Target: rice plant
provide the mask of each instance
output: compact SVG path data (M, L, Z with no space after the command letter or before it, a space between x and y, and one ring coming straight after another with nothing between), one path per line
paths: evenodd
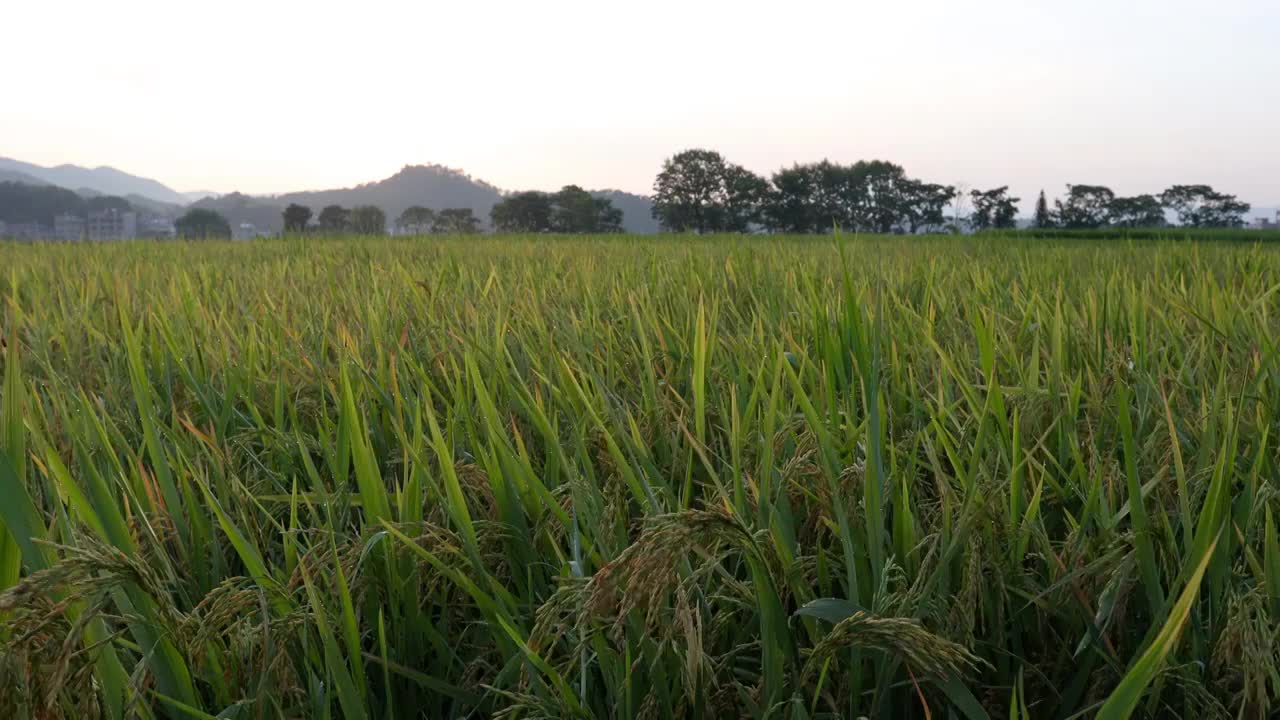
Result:
M533 237L0 246L3 392L0 418L0 718L705 718L1270 717L1280 701L1280 485L1276 433L1280 416L1280 249L1242 243L994 238L762 237Z

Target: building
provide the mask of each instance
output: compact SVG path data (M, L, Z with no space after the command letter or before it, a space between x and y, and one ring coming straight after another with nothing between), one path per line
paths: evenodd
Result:
M258 229L254 223L244 222L233 228L232 235L233 239L239 241L249 240L271 236L271 232L267 230Z
M137 238L137 216L135 212L115 209L106 210L90 212L88 216L87 227L87 235L89 240L98 241L111 241Z
M86 225L85 221L81 216L70 214L55 215L53 238L62 241L78 241L84 238Z
M150 239L170 239L176 237L176 229L172 220L158 215L140 216L137 222L138 237Z
M1275 230L1280 229L1280 210L1276 210L1275 220L1264 217L1259 217L1254 220L1253 226L1255 229L1266 230Z
M20 223L6 223L0 230L0 236L6 239L27 240L42 240L53 237L53 229L38 222L24 222Z

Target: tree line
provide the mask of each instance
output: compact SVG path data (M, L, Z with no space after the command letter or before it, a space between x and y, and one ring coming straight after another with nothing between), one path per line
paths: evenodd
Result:
M825 160L779 169L767 179L707 149L690 149L666 159L653 185L652 213L665 231L708 233L760 232L810 234L840 230L881 234L1006 229L1017 228L1019 198L1010 195L1008 186L972 190L910 178L902 166L881 159L841 164ZM1161 228L1175 223L1188 228L1232 228L1242 226L1250 205L1206 185L1175 185L1160 193L1123 197L1102 185L1068 184L1065 195L1051 203L1041 190L1030 225L1039 229ZM505 195L489 212L490 225L498 233L622 233L623 211L578 186L569 185L554 193L531 191ZM114 197L83 198L68 189L0 182L0 221L49 223L58 214L82 215L97 209L129 209L129 201ZM310 207L292 203L282 211L285 233L384 234L388 226L385 211L373 205L323 207L315 218ZM435 209L413 205L396 217L394 228L404 234L468 234L481 232L481 221L470 208ZM174 223L179 236L193 238L230 237L232 228L223 216L212 210L192 209Z
M491 224L496 232L538 233L549 232L570 234L585 233L622 233L623 212L607 198L596 198L579 186L569 185L554 193L531 191L516 193L505 198L494 206L490 214Z
M622 231L622 211L614 207L609 199L596 198L579 186L569 185L554 193L532 191L510 194L494 205L490 212L490 222L496 232L525 233L616 233ZM283 210L284 232L295 234L309 232L332 233L383 234L387 228L387 219L383 210L370 204L349 209L336 205L323 207L312 226L312 209L298 204L291 204ZM450 208L437 211L423 206L413 206L404 210L395 221L395 229L402 234L470 234L480 232L481 222L471 208Z
M954 186L926 182L908 176L902 166L877 159L844 165L826 160L783 168L767 179L727 160L717 151L691 148L666 159L654 183L653 214L665 230L674 232L731 233L758 231L801 234L824 233L836 228L848 231L886 234L1016 228L1020 198L1011 196L1008 186L962 192ZM1105 227L1147 228L1167 226L1166 211L1174 213L1182 226L1200 228L1239 228L1251 206L1206 185L1176 185L1155 196L1119 197L1106 186L1068 185L1066 197L1050 207L1042 190L1037 204L1034 225L1041 228L1094 229Z
M333 234L350 233L369 235L385 234L387 227L386 213L379 207L371 205L361 205L348 209L338 205L326 205L316 217L316 225L311 225L312 211L309 207L294 203L286 207L283 212L284 232L294 234L313 232ZM438 211L420 206L412 206L403 211L396 221L396 227L402 231L411 234L467 234L480 232L480 221L471 208L450 208Z
M956 188L909 178L901 166L882 161L861 161L848 166L825 161L782 168L768 180L710 150L686 150L666 160L654 184L653 214L665 230L703 233L765 231L801 234L828 232L834 227L875 233L914 232L939 229L946 222L945 209L956 197Z
M1037 201L1033 224L1036 228L1093 229L1108 227L1133 228L1158 228L1168 225L1167 214L1173 212L1180 226L1194 228L1234 228L1244 225L1243 215L1250 210L1250 204L1239 201L1235 196L1217 192L1210 185L1174 185L1158 195L1145 194L1132 197L1121 197L1105 186L1083 185L1067 185L1066 199L1055 200L1054 209L1050 209L1043 190Z

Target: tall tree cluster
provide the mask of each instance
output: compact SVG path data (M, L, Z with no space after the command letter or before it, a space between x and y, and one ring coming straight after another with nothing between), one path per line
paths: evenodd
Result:
M768 182L743 167L726 161L717 151L693 149L679 153L665 161L654 185L653 215L666 230L702 232L744 232L761 221L770 193Z
M822 233L837 228L878 233L913 232L938 228L945 222L944 211L956 194L954 187L924 182L908 177L902 167L885 161L861 161L848 166L825 161L797 165L774 172L762 212L763 226L771 231L801 233Z
M945 222L945 209L955 196L955 188L909 178L902 167L885 161L861 161L848 166L825 161L783 168L767 180L709 150L695 149L681 152L666 161L654 184L653 213L665 229L673 231L712 232L744 232L756 228L776 232L799 233L821 233L836 229L879 233L914 232L938 228Z
M1116 199L1115 193L1107 187L1087 185L1072 185L1068 184L1066 199L1054 201L1059 223L1067 228L1090 229L1099 228L1108 224L1111 209Z
M616 233L622 231L622 211L613 207L612 202L605 198L596 198L579 186L569 185L554 193L532 191L515 193L506 197L492 208L490 218L494 229L499 232L540 233L549 232L573 234L590 233Z
M1162 192L1159 199L1162 205L1176 213L1182 225L1192 227L1234 227L1242 224L1242 216L1250 210L1250 204L1239 201L1235 196L1216 192L1213 188L1207 185L1176 185Z

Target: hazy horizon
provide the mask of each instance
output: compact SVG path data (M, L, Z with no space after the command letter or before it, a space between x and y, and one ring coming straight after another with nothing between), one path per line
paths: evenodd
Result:
M1280 56L1267 50L1280 41L1280 6L1258 0L1219 3L1213 10L1188 2L1073 3L986 2L979 7L917 1L896 4L797 2L781 12L766 3L665 3L631 7L565 1L550 7L500 2L430 7L369 0L352 13L345 4L229 1L173 26L171 5L154 0L127 0L107 6L77 1L54 6L29 4L11 8L0 62L11 68L0 126L0 155L43 165L105 165L161 181L177 190L269 194L355 185L388 177L407 164L439 163L508 189L553 188L570 183L647 194L663 159L687 147L709 147L763 175L795 162L881 158L899 163L914 177L974 187L1009 185L1027 208L1042 187L1052 199L1069 183L1106 184L1122 195L1157 191L1174 183L1207 183L1262 208L1280 205L1280 141L1273 129L1280 106Z

